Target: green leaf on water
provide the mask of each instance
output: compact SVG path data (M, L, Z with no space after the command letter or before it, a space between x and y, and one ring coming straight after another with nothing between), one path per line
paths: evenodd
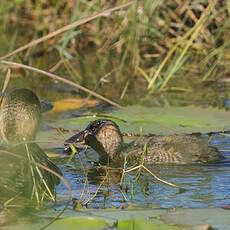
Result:
M104 220L99 218L91 217L68 217L70 218L66 218L59 220L55 221L49 228L51 230L64 230L62 229L74 230L78 229L85 230L93 230L91 229L99 230L108 229L113 226L111 225Z
M148 221L141 219L131 219L127 220L120 220L118 221L118 225L117 229L120 230L131 230L135 229L142 230L162 230L160 229L169 230L174 230L179 229L178 227L166 224L159 220L153 219L153 221L150 220Z
M137 105L133 106L128 106L123 109L119 110L115 110L108 114L107 113L105 118L109 119L111 114L111 119L115 121L121 128L122 132L137 133L150 134L148 133L164 135L169 134L175 134L204 133L225 131L230 130L230 112L216 108L208 107L209 108L204 108L192 106L184 107L155 107L149 108ZM90 121L97 119L103 118L103 116L97 117L87 117L83 117L73 118L66 120L60 120L56 122L60 125L65 128L71 129L75 129L77 128L81 129L85 127ZM120 121L125 120L126 122ZM115 117L120 119L113 118Z
M116 111L112 114L122 119L127 120L127 123L121 124L123 130L127 130L134 133L141 132L145 134L151 133L158 134L173 134L192 133L196 132L203 133L223 131L230 130L230 112L209 107L210 108L204 108L192 106L184 107L174 107L150 108L139 106L129 106L124 110Z

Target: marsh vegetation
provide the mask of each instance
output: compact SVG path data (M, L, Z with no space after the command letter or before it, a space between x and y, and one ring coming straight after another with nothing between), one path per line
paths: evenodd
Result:
M6 92L16 88L28 88L35 92L49 107L48 112L43 113L43 120L36 142L60 168L65 179L56 189L56 203L48 201L36 211L37 204L27 204L25 200L19 203L15 202L16 197L9 197L3 203L2 210L12 211L2 223L41 228L54 217L64 213L65 218L54 223L50 228L63 229L73 223L80 225L88 229L97 224L99 229L107 228L130 229L134 222L128 219L116 222L103 212L99 220L94 208L122 209L184 208L205 208L226 206L230 203L229 184L230 172L228 159L230 142L228 131L230 130L229 115L230 32L229 27L230 1L201 0L197 1L169 0L120 1L92 0L70 1L64 0L50 1L28 0L0 0L0 82L2 86L6 84ZM98 156L90 148L86 154L73 148L72 155L66 155L63 151L64 140L86 126L95 117L112 119L120 124L122 132L128 142L141 135L156 134L188 134L195 133L220 150L227 160L221 163L203 166L145 166L142 161L132 168L127 168L125 164L119 173L112 167L105 167L97 164ZM144 225L146 230L157 226L172 229L162 222L149 223L148 219L139 221L136 217L136 226ZM18 211L17 207L13 213L14 204L23 207L23 213ZM92 212L93 220L88 220L88 212ZM84 213L74 220L78 211ZM160 183L152 178L164 179ZM123 219L118 215L117 220Z

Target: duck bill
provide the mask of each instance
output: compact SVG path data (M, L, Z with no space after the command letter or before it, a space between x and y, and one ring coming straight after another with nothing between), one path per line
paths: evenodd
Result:
M65 146L64 150L65 152L69 152L73 151L71 150L71 146L72 144L75 148L80 149L85 145L85 138L86 134L85 131L82 131L74 135L65 141L64 146Z

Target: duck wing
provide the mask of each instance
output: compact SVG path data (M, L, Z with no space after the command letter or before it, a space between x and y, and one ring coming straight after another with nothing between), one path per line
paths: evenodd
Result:
M123 151L127 156L127 162L140 163L141 157L143 154L145 143L147 146L147 151L144 157L145 163L150 164L171 164L182 164L205 163L214 163L220 161L223 157L218 150L214 147L209 146L208 143L203 140L202 139L192 135L171 135L167 136L163 136L143 137L138 139L133 143L128 145Z

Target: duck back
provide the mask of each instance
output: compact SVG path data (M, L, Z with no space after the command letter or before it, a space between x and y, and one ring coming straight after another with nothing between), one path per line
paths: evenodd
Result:
M127 161L139 163L144 150L144 145L147 144L147 150L144 157L145 163L150 164L179 164L210 163L214 163L220 161L223 157L216 148L208 145L208 143L199 138L195 136L189 135L170 135L168 136L163 136L143 137L138 139L129 145L123 150L123 154L126 153L127 155Z

